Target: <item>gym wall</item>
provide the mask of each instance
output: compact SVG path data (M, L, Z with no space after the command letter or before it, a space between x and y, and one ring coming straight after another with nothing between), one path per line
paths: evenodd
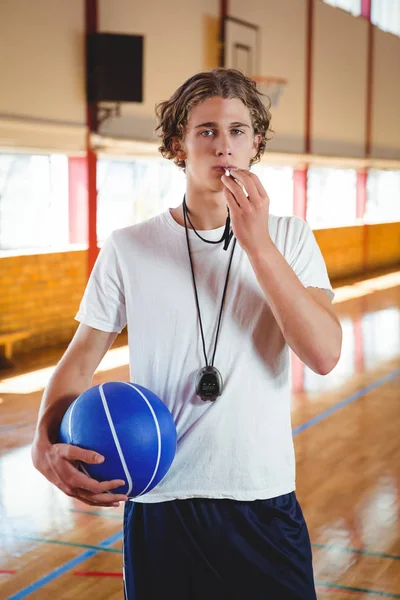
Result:
M49 149L67 152L81 152L85 146L84 0L36 0L3 0L0 5L0 67L2 74L2 93L0 97L0 147ZM122 103L120 117L107 120L100 129L104 135L154 141L154 105L168 97L181 82L194 73L217 65L219 0L191 3L175 0L165 3L155 0L144 3L140 0L99 0L99 31L145 35L144 68L144 103ZM314 0L314 34L313 43L311 153L358 157L363 155L365 147L368 21L332 7L319 0ZM307 0L248 0L245 4L238 0L230 0L230 15L260 26L260 46L259 75L273 75L286 78L288 83L279 105L273 112L274 137L269 146L269 152L304 152L306 63ZM398 115L400 92L400 37L373 28L374 55L373 75L372 154L375 158L400 158L400 122Z
M82 0L34 0L1 0L0 5L0 61L1 83L0 106L0 147L43 149L67 152L84 151L86 142L85 138L86 126L84 54L84 16Z
M0 147L3 151L60 152L75 156L84 152L86 131L84 44L84 0L1 0L0 5L0 71L2 75L0 101ZM144 104L122 104L120 118L112 118L101 127L102 134L140 140L154 139L154 104L171 94L178 85L195 72L217 66L219 0L206 0L200 3L172 0L166 3L159 0L99 0L99 30L105 32L131 33L145 35ZM311 151L346 157L363 156L365 142L368 22L327 5L320 0L314 0L315 27L313 43ZM16 352L70 341L77 324L73 321L86 281L87 251L69 251L1 258L0 329L29 327L33 331L32 338L16 346ZM285 77L288 84L279 106L273 113L275 136L268 149L265 159L274 152L302 153L304 149L305 119L307 1L301 0L230 0L230 15L260 25L260 74ZM332 279L400 263L400 223L315 231ZM398 115L400 92L400 38L373 28L374 58L373 73L372 156L400 159L400 122Z

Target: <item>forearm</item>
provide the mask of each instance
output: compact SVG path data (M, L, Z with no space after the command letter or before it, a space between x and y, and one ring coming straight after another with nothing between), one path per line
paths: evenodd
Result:
M59 427L65 413L72 402L82 393L92 385L92 377L82 374L79 367L69 368L59 365L49 381L45 389L39 411L38 420L34 444L52 442L53 443L57 441Z
M326 374L331 371L338 361L340 354L342 335L340 323L331 313L314 298L302 284L299 279L275 245L271 242L270 246L261 253L250 254L249 258L258 281L263 291L272 312L287 343L301 360L314 371L320 374Z

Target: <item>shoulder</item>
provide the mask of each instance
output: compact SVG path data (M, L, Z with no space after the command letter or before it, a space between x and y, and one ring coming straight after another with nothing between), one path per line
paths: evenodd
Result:
M281 216L269 215L269 234L272 240L285 256L291 253L293 249L305 242L312 234L312 231L308 223L296 216Z
M295 216L278 216L270 214L269 217L269 224L270 234L273 233L277 235L287 234L292 236L311 229L308 223L299 217Z
M155 236L159 235L161 230L165 227L165 218L164 213L162 213L136 224L114 230L109 237L110 242L117 251L122 251L127 248L131 247L132 243L144 241L148 240Z

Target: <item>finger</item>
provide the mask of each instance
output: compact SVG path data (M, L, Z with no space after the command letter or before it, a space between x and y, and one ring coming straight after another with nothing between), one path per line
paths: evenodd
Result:
M99 508L97 507L104 507L108 508L115 507L119 507L120 503L119 502L113 503L99 503L97 504L93 502L77 497L76 498L76 499L88 506Z
M244 186L245 190L246 188L248 200L252 203L259 203L261 195L253 179L250 175L249 171L238 169L232 169L231 177L237 179L239 187ZM264 193L265 196L265 190Z
M246 196L241 186L230 176L228 177L224 175L220 178L224 184L226 189L232 194L236 201L238 206L241 206L246 200Z
M78 461L90 464L99 464L104 462L104 456L94 451L80 448L77 446L66 444L55 444L54 446L58 452L59 456L69 461Z
M121 480L103 481L101 482L94 479L82 472L75 469L73 475L65 480L64 481L70 486L75 489L79 488L95 494L101 494L122 486L125 485L125 481Z
M92 502L97 505L103 503L110 505L114 503L124 502L128 501L128 496L125 494L113 494L109 493L101 494L91 494L84 490L76 490L76 498Z
M241 207L241 206L236 198L228 188L225 188L224 192L230 213L231 220L234 221L235 219L235 214L240 211Z
M84 489L92 493L103 493L121 486L125 485L125 480L115 480L99 482L78 469L77 467L66 460L63 460L55 472L56 476L56 485L65 491L59 484L61 483L64 487L67 486L70 492L75 489L80 488Z

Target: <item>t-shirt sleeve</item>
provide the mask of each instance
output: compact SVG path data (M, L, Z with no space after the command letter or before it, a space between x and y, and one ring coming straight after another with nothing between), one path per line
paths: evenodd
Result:
M313 232L309 224L301 219L297 218L293 221L296 226L296 234L292 237L293 243L291 250L289 263L295 272L304 287L314 287L322 289L326 292L331 301L334 299L334 293L329 278L325 262Z
M82 298L78 312L75 317L76 320L89 326L107 332L116 332L120 333L126 324L126 313L125 298L122 274L112 234L104 243L97 258Z

